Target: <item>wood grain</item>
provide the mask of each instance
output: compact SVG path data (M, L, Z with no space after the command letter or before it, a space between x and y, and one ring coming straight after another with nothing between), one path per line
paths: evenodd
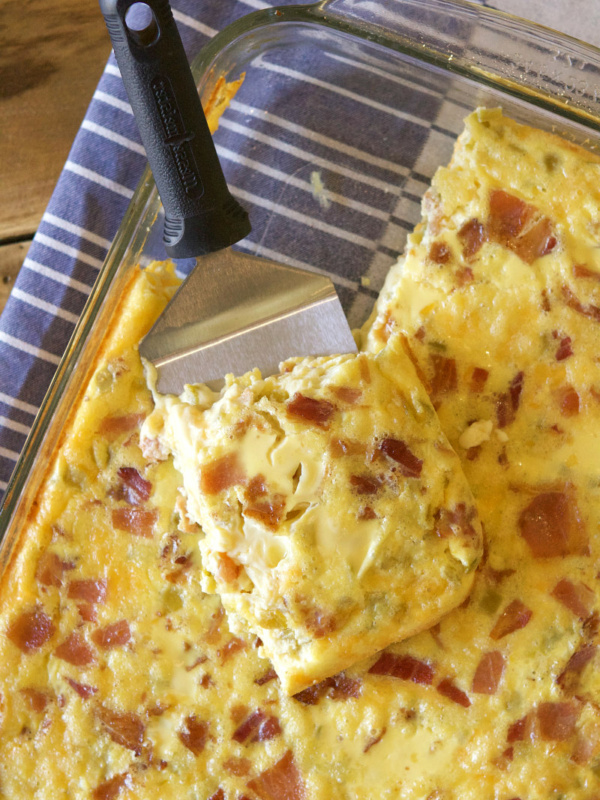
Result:
M30 238L35 232L110 52L109 38L96 0L0 0L0 241ZM0 273L7 256L0 248Z

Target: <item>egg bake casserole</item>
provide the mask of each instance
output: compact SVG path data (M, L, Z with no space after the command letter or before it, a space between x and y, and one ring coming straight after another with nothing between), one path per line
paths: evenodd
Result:
M468 118L449 167L439 169L423 202L423 218L386 283L354 357L292 360L278 376L230 378L221 396L192 386L179 398L152 397L136 345L177 287L171 266L159 264L135 273L50 469L19 546L0 587L0 797L187 800L598 800L600 796L600 688L599 684L600 428L600 158L554 136L510 121L497 110L479 110ZM367 656L354 644L394 623L400 642Z

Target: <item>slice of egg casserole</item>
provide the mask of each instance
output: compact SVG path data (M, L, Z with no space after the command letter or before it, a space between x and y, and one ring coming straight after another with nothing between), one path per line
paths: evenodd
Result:
M263 652L271 661L286 693L296 693L433 624L464 600L472 585L482 546L481 527L460 463L440 429L439 422L399 336L378 353L286 361L280 374L264 379L256 371L237 380L230 376L224 393L212 401L201 387L189 387L181 398L155 396L157 408L144 424L141 446L149 456L171 454L182 477L188 518L202 527L203 590L219 593L232 625L241 636L250 632L261 639Z
M548 134L512 123L495 110L470 115L450 166L439 171L423 204L423 222L409 239L406 255L390 275L357 358L290 363L283 393L254 374L231 382L220 400L197 391L172 409L203 422L200 442L214 460L234 452L245 481L199 497L208 532L191 520L193 490L184 504L181 475L159 449L141 451L140 432L156 412L135 345L176 289L172 270L159 264L135 274L74 413L0 585L0 798L67 798L96 800L597 800L600 796L600 490L600 368L598 362L600 334L600 158ZM444 442L440 435L418 439L417 417L404 429L403 417L432 404L469 480L483 527L486 546L466 600L431 627L289 697L258 639L201 584L249 580L241 538L248 517L251 542L259 551L257 584L277 528L253 526L322 488L321 509L356 476L361 479L346 501L359 515L390 514L403 477L384 438L402 440L428 475L429 442ZM320 411L335 407L322 426L287 411L301 383ZM343 552L365 578L378 563L350 548L318 555L334 564ZM405 343L430 399L405 389ZM438 519L436 546L460 544L460 533L445 514ZM225 550L210 549L218 522L239 522ZM386 433L370 451L359 448L361 424ZM372 384L356 384L362 396L338 390L352 387L362 364L368 364ZM280 471L268 460L268 436L282 446ZM217 426L239 424L237 438L221 439ZM351 543L359 524L346 508ZM207 488L215 488L227 470L216 469ZM372 397L375 386L401 404ZM361 402L377 409L361 423ZM357 432L340 433L343 415ZM300 436L303 450L285 448Z

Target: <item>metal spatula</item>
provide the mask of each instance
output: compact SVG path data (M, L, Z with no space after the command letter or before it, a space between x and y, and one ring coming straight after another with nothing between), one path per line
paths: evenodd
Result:
M194 269L140 346L140 353L157 367L158 391L179 394L187 382L216 384L230 371L237 375L258 366L264 375L275 373L281 360L298 355L326 355L357 350L332 282L319 275L237 252L228 247L250 233L249 217L228 190L168 0L100 0L100 4L165 212L164 239L167 254L173 258L199 257Z

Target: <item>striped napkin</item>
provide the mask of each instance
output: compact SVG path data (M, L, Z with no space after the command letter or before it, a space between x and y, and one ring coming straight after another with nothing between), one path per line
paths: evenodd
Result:
M215 140L231 190L250 211L254 230L240 248L298 266L316 268L332 277L353 326L366 318L387 271L404 245L406 234L419 219L419 203L436 165L447 159L467 108L449 97L444 82L430 77L414 84L401 74L390 77L376 59L351 70L350 86L335 78L347 74L354 57L352 52L324 56L317 46L291 56L273 49L254 63L252 81L245 83L223 118ZM4 491L28 432L144 168L145 156L115 60L111 55L0 321L0 489ZM219 30L248 12L275 5L259 0L172 0L174 14L190 59ZM567 17L569 0L531 1L526 10L545 24L583 35L600 28L589 24L599 13L592 0L580 0L578 18ZM498 0L496 7L523 13L519 0ZM313 109L320 122L312 126L306 108ZM589 25L584 31L576 28L585 17ZM292 5L291 0L280 0L279 6Z

